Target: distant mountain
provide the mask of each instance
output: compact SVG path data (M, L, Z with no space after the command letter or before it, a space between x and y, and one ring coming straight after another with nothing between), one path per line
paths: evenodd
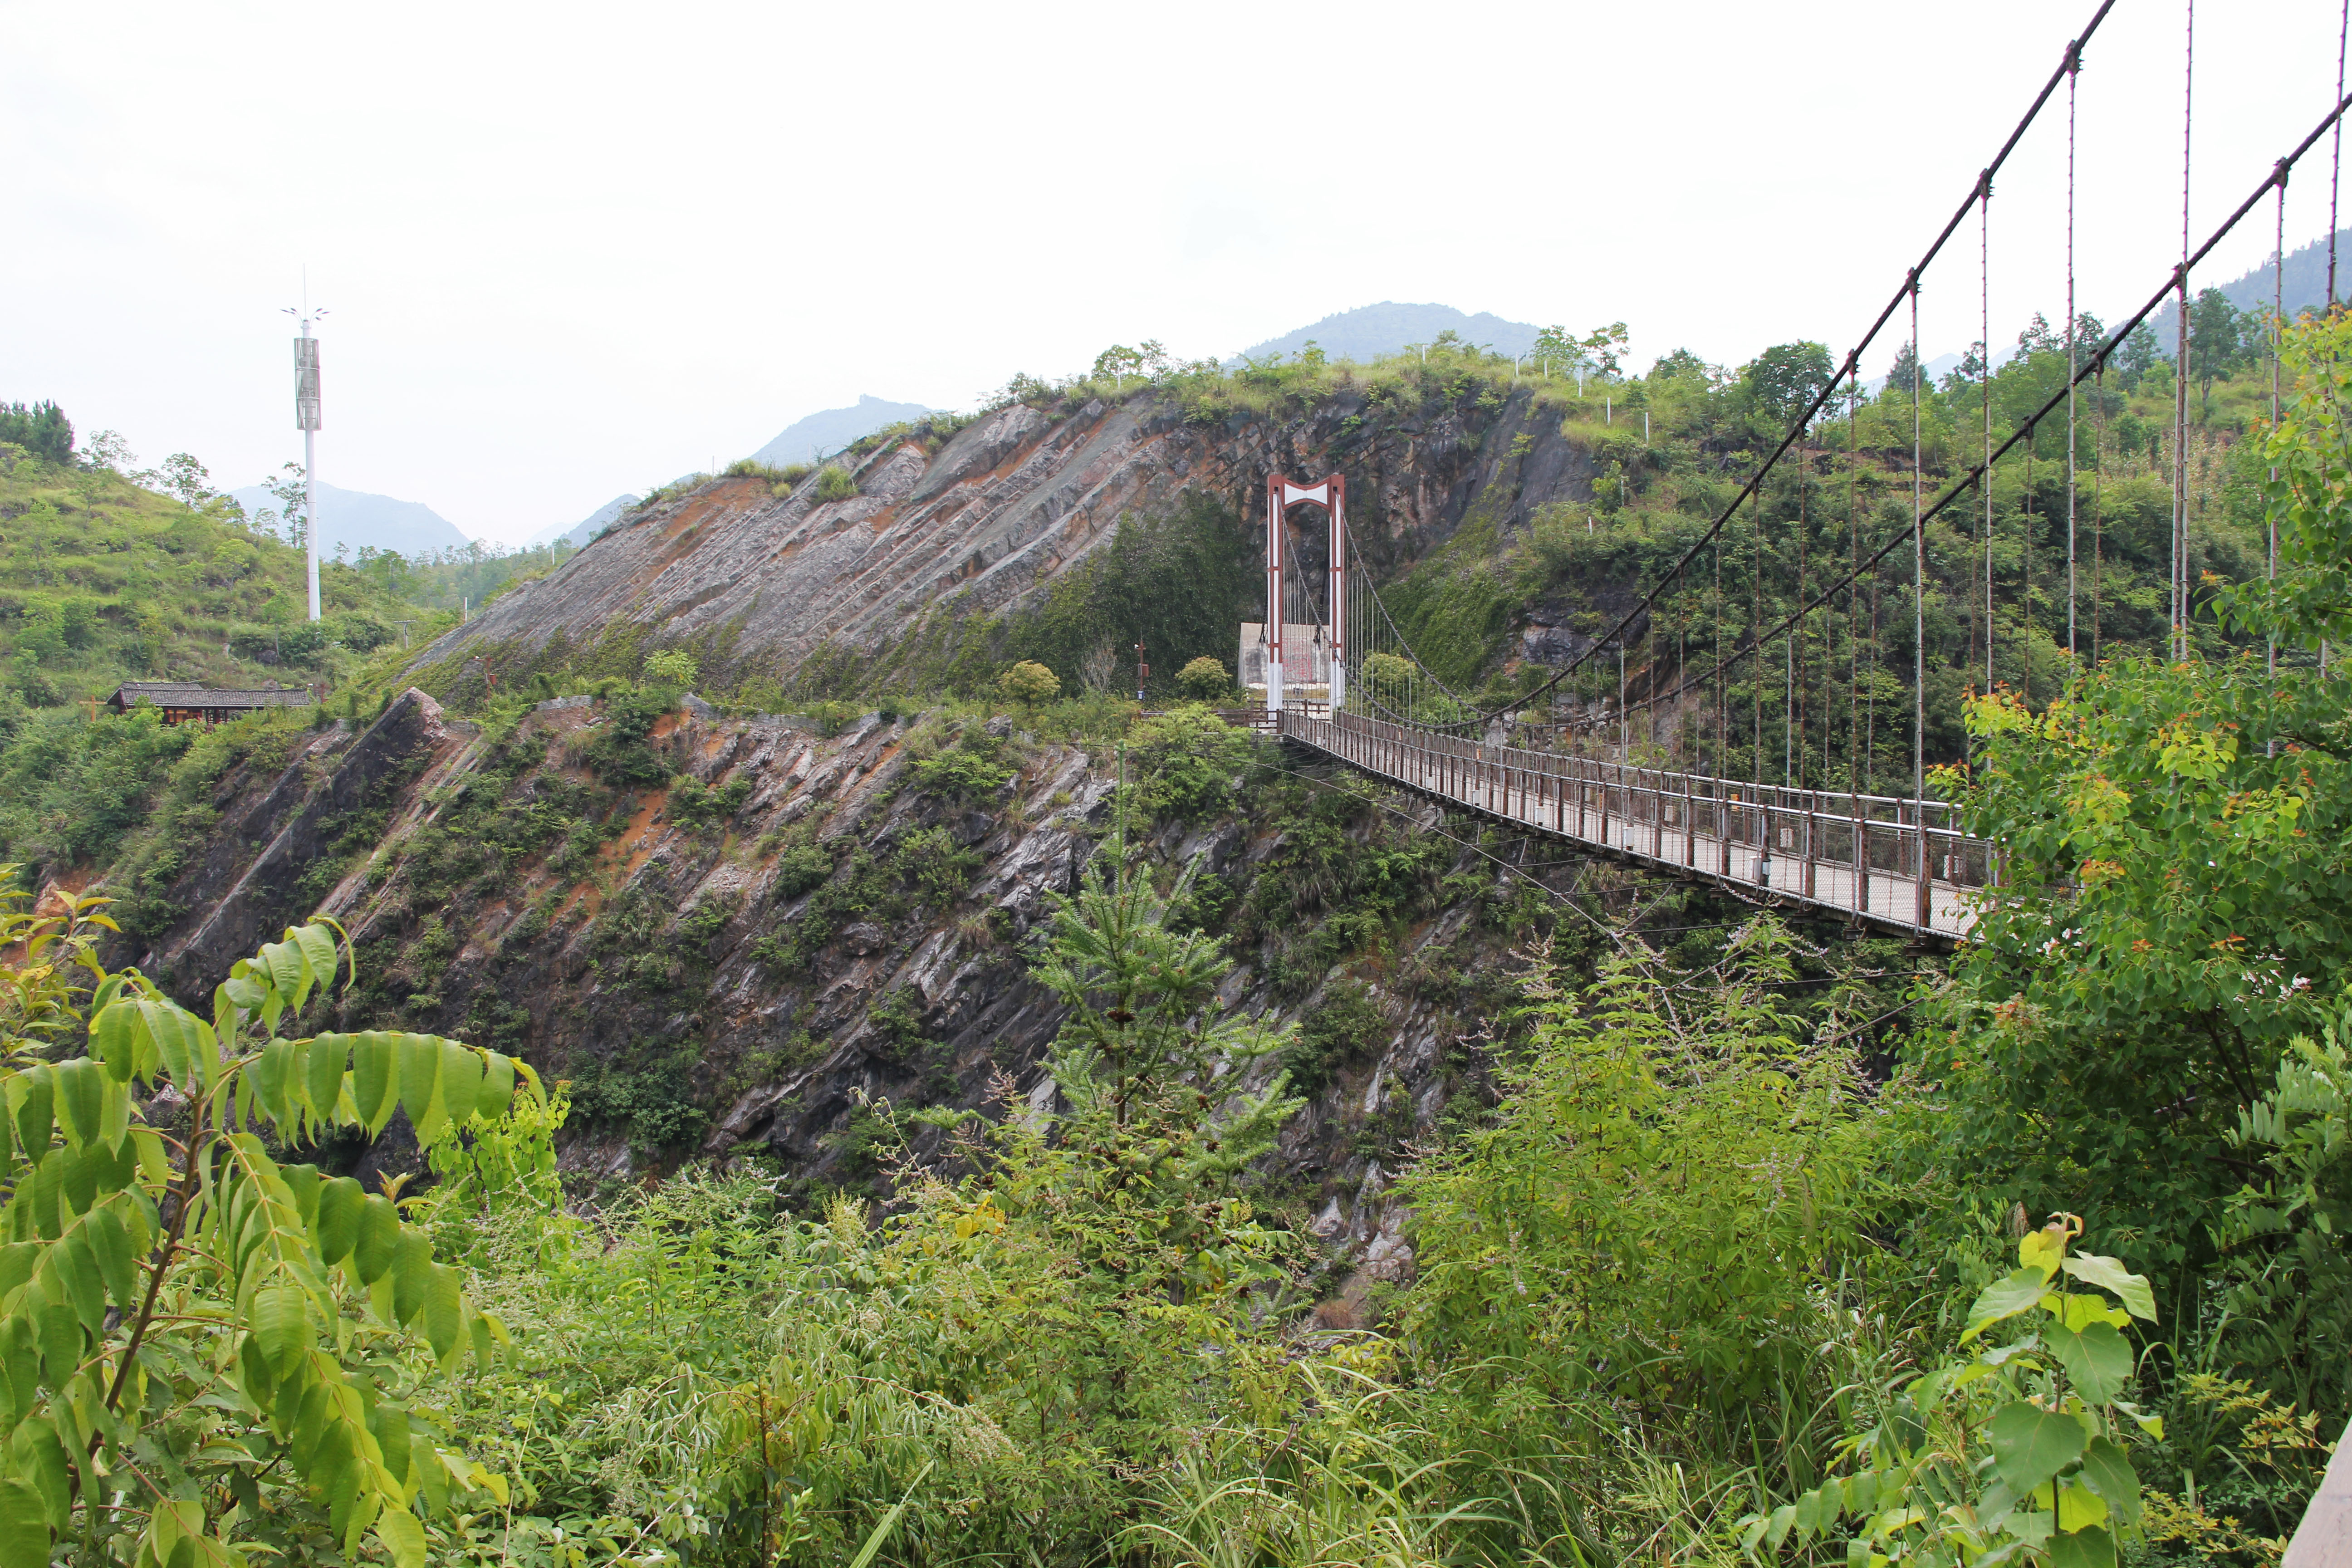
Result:
M364 546L412 555L426 552L463 549L470 542L465 533L424 504L371 493L350 491L322 481L317 487L321 553L331 555L338 544L348 544L354 552ZM251 517L264 510L279 510L279 502L264 487L257 486L230 492Z
M562 539L575 547L583 546L604 528L640 501L640 498L633 493L614 498L580 522L570 525L551 525L524 541L525 547L549 544Z
M1467 314L1447 305L1403 304L1385 301L1329 315L1314 324L1245 349L1234 359L1296 355L1312 340L1328 358L1362 362L1403 351L1410 344L1427 344L1449 328L1467 342L1514 356L1531 352L1540 329L1531 324L1506 321L1490 313Z
M840 450L855 440L896 423L915 419L934 411L922 405L892 403L862 394L854 406L820 411L796 421L752 455L755 461L779 466L794 462L808 462Z
M2275 255L2238 279L2218 285L2191 274L2192 293L2215 285L2241 310L2267 312L2273 307L2274 290L2283 282L2284 311L2291 321L2301 310L2323 306L2327 290L2327 240L2323 237L2286 255L2281 279L2277 273ZM2179 327L2177 304L2168 300L2147 321L2163 355L2169 359L2177 347ZM2340 299L2352 294L2352 227L2338 231L2336 293Z

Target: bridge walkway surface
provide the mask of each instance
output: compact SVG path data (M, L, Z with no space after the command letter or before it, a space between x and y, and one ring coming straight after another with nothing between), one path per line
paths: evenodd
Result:
M1990 889L1996 866L1990 844L1958 830L1956 809L1946 803L1731 781L1599 759L1483 742L1317 705L1268 713L1236 711L1228 715L1423 796L1546 835L1622 855L1632 861L1770 900L1916 936L1956 939L1968 932ZM1924 890L1917 869L1929 869Z

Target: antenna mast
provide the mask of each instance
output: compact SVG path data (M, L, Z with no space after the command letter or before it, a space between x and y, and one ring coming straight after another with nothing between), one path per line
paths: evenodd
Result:
M315 435L321 426L319 342L312 334L313 322L330 312L322 309L313 310L307 304L307 272L305 268L304 302L299 309L287 308L284 313L297 314L301 332L295 342L297 379L297 423L304 437L304 496L308 617L313 623L321 618L317 483L315 461Z

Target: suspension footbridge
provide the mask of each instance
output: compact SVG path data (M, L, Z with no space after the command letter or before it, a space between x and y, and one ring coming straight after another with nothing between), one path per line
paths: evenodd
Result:
M1266 479L1266 613L1242 629L1242 677L1263 704L1227 715L1427 799L1668 873L1916 937L1964 937L1999 890L1999 847L1965 831L1956 805L1929 797L1929 524L1940 518L1965 541L1957 564L1943 542L1936 583L1967 624L1965 656L1937 655L1980 691L1997 689L1996 644L2023 661L2022 701L2033 691L2033 605L2064 593L2063 675L2099 657L2101 547L2095 481L2089 529L2077 531L2080 404L2103 413L2115 400L2103 377L2128 337L2169 302L2178 309L2166 649L2175 659L2190 657L2189 292L2191 271L2270 195L2278 203L2272 342L2283 326L2285 206L2290 173L2330 137L2328 300L2336 300L2336 212L2347 98L2341 59L2332 107L2200 246L2190 244L2186 125L2179 253L2143 307L2111 332L2078 310L2075 294L2076 84L2087 44L2114 5L2104 0L1940 232L1839 365L1828 361L1779 444L1633 606L1545 679L1486 706L1451 687L1416 653L1371 582L1347 527L1347 478ZM1996 178L2052 106L2063 104L2064 374L2057 388L1996 437L1990 352L1990 209ZM1979 222L1976 366L1956 379L1981 394L1980 460L1946 483L1929 486L1919 333L1922 281L1971 215ZM1873 484L1908 492L1899 521L1856 502L1863 353L1901 316L1909 331L1889 393L1908 393L1909 453L1874 452ZM2063 431L2063 504L2036 515L2031 466ZM1320 507L1329 521L1328 559L1301 573L1290 514ZM1992 487L2022 466L2024 503L2005 541ZM2033 580L2036 537L2061 533L2063 567ZM2088 637L2079 616L2082 531L2090 533ZM1767 572L1795 583L1767 612ZM1885 657L1886 641L1908 645L1899 677ZM1834 474L1843 477L1843 518L1836 518ZM1997 565L2022 561L2005 584Z

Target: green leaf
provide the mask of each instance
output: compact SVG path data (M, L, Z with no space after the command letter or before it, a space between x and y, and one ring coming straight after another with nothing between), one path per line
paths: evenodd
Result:
M451 1124L462 1125L474 1114L484 1077L481 1052L455 1041L445 1041L441 1054L440 1097L444 1110Z
M299 1009L309 990L311 976L299 947L291 941L265 945L259 950L257 969L260 976L278 995L287 1006Z
M52 1419L45 1415L24 1419L9 1440L9 1461L18 1476L31 1482L45 1506L50 1525L61 1530L70 1525L73 1497L68 1459Z
M73 1307L62 1300L46 1300L33 1311L34 1325L42 1352L44 1380L54 1389L65 1388L79 1370L86 1343L81 1322Z
M138 1039L134 1026L135 1010L118 1002L104 1007L92 1018L89 1032L91 1051L119 1080L129 1080L138 1068Z
M397 1037L401 1100L421 1144L429 1145L437 1138L446 1120L440 1090L444 1042L434 1036L405 1034Z
M373 1531L398 1568L422 1568L425 1562L426 1540L423 1526L415 1514L405 1508L389 1507L375 1521Z
M391 1268L394 1289L394 1320L404 1324L412 1321L426 1301L433 1266L433 1248L429 1240L415 1227L405 1227L398 1241Z
M11 1478L0 1480L0 1563L32 1565L49 1562L51 1539L47 1509L39 1494L24 1481Z
M35 1267L45 1250L38 1243L29 1241L13 1244L0 1248L0 1300L5 1300L9 1294L31 1279Z
M53 1127L53 1092L48 1064L40 1063L20 1070L15 1079L25 1085L24 1097L14 1117L19 1145L28 1160L38 1161L51 1145Z
M321 1122L331 1121L335 1116L350 1051L349 1037L333 1034L318 1036L310 1041L305 1064L306 1090L313 1116Z
M2111 1324L2093 1321L2077 1332L2054 1322L2047 1325L2043 1337L2082 1397L2090 1404L2103 1405L2112 1402L2127 1385L2135 1366L2131 1346Z
M2071 1416L2050 1412L2021 1400L1997 1413L1987 1427L2000 1475L2014 1491L2023 1494L2042 1486L2084 1451L2087 1436L2081 1423Z
M2048 1289L2045 1277L2037 1268L2022 1268L1984 1289L1972 1305L1961 1338L1963 1342L1990 1325L2038 1305Z
M2057 1534L2051 1539L2047 1546L2049 1568L2116 1568L2116 1558L2114 1542L2103 1528L2093 1527L2079 1531Z
M254 1334L272 1369L281 1378L314 1343L313 1325L308 1308L308 1293L298 1285L281 1281L264 1287L255 1297L251 1318Z
M459 1343L463 1326L462 1293L457 1271L448 1266L428 1263L429 1278L424 1302L423 1315L425 1332L436 1358L446 1361Z
M104 1280L84 1227L79 1224L66 1232L50 1252L50 1262L65 1289L67 1298L82 1327L94 1335L103 1332L106 1308Z
M362 1284L372 1286L385 1274L394 1259L403 1229L393 1202L379 1194L367 1194L362 1209L354 1254L356 1269Z
M2064 1260L2064 1269L2070 1276L2115 1293L2127 1312L2147 1321L2156 1321L2158 1315L2149 1281L2145 1277L2128 1272L2117 1259L2095 1254L2073 1254Z
M2124 1525L2137 1524L2142 1515L2140 1486L2127 1455L2121 1447L2104 1436L2092 1438L2085 1450L2080 1475L2085 1486L2105 1502L2112 1515Z
M4 1367L19 1418L31 1411L37 1398L40 1367L39 1348L33 1323L27 1316L19 1313L0 1325L0 1367Z
M100 1140L103 1123L104 1065L85 1058L57 1063L50 1068L56 1119L69 1145L78 1148Z
M290 1112L289 1096L294 1067L293 1042L278 1037L267 1043L257 1059L246 1068L246 1076L263 1111L276 1123L287 1122Z
M341 967L340 954L333 929L320 922L288 930L286 938L299 947L310 968L313 984L322 989L331 988Z
M358 1181L350 1177L338 1177L325 1183L319 1195L317 1236L322 1261L331 1266L350 1256L358 1241L361 1219L367 1195Z
M447 1473L436 1450L424 1433L412 1431L409 1466L410 1473L416 1478L429 1513L438 1515L447 1511L449 1501Z
M392 1037L380 1031L369 1031L352 1037L353 1101L362 1124L371 1137L380 1133L397 1106L397 1069Z
M515 1065L511 1058L494 1051L485 1052L483 1080L474 1109L476 1113L487 1121L494 1121L505 1115L509 1108L516 1083Z
M139 1254L120 1215L111 1207L100 1207L86 1217L83 1226L105 1284L107 1296L126 1311L135 1307L142 1289L137 1266Z
M405 1409L380 1399L369 1413L369 1426L376 1438L384 1467L396 1483L404 1487L407 1482L412 1457L410 1418Z

